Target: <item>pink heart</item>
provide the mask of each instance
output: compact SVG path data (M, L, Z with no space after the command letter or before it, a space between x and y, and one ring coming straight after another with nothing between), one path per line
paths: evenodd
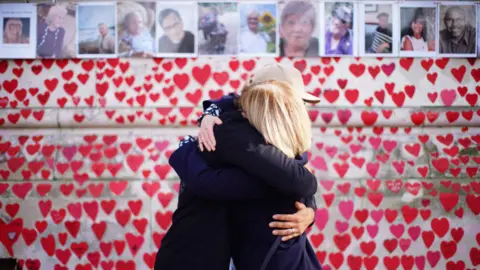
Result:
M378 210L372 210L371 212L371 216L374 221L378 224L383 217L384 212L383 211L382 209Z
M355 154L362 149L362 145L360 144L351 144L350 147L351 152L354 154Z
M393 224L390 226L390 230L393 235L397 238L400 238L403 234L405 230L405 228L403 224Z
M444 89L443 91L442 89L440 96L443 103L447 106L451 106L454 102L456 98L456 91L452 89L448 90L449 89Z
M377 174L380 167L380 163L378 162L372 163L368 162L366 168L367 168L367 172L374 178L375 178Z
M67 146L63 147L63 151L62 152L65 157L68 161L71 161L74 155L76 154L77 148L74 144L73 146Z
M369 140L370 143L375 150L379 150L378 149L381 143L382 139L378 137L370 137Z
M343 233L348 230L349 226L348 222L336 221L336 222L335 226L337 230L339 233Z
M427 254L427 259L432 268L434 268L437 264L441 256L441 255L440 251L428 251Z
M328 146L326 148L325 146L325 151L330 158L333 158L337 152L337 148L336 147L332 147Z
M311 161L312 166L318 169L319 170L323 171L327 171L328 170L327 165L325 161L322 157L318 156Z
M340 212L345 219L348 220L350 219L353 213L353 211L354 205L352 200L348 200L350 201L341 201L339 204L339 208Z
M47 164L50 168L51 169L55 168L54 167L55 161L53 158L46 158L46 162Z
M372 225L368 225L366 226L368 234L369 234L371 238L375 238L378 232L378 225L376 224Z
M176 190L177 193L179 193L180 187L180 183L174 183L172 186L174 190Z
M416 264L418 269L421 270L423 270L425 267L425 256L416 256L415 259L415 264Z
M315 223L317 227L320 231L324 229L327 223L329 218L329 214L327 209L325 208L321 208L323 209L317 209L316 212L315 219Z
M420 234L421 230L422 229L418 226L413 226L408 229L408 233L414 242L415 241L418 239L418 238Z
M158 150L159 151L161 152L165 150L169 145L169 141L158 141L160 142L155 142L155 146Z
M399 244L400 247L403 252L404 250L404 252L410 247L411 241L410 239L400 239Z
M326 191L330 191L332 188L334 184L334 181L330 180L321 180L320 183L322 186Z
M388 76L390 76L393 72L395 68L395 63L391 63L389 64L382 64L381 67L382 71Z

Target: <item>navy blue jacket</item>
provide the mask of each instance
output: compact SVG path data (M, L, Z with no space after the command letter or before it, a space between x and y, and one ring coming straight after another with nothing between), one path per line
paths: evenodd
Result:
M317 187L315 177L304 168L307 160L304 158L296 161L289 158L276 148L265 143L262 135L238 112L228 112L221 115L223 124L215 127L215 135L217 143L216 152L199 152L192 146L189 155L180 157L181 153L174 153L169 161L176 171L183 174L182 180L193 193L213 199L230 200L249 199L245 201L233 201L229 203L229 225L232 256L237 270L259 269L270 248L276 239L268 225L271 221L274 214L283 213L295 213L295 201L314 194ZM284 270L300 270L321 269L314 251L305 234L301 236L280 244L269 263L267 269ZM217 175L204 175L213 170L209 166L217 168ZM205 170L198 170L199 163ZM202 159L206 161L208 165Z
M208 166L200 155L196 144L188 144L181 147L173 153L170 159L170 165L174 168L181 179L181 183L178 206L172 217L172 224L162 241L161 246L157 254L155 270L186 270L194 269L227 270L232 253L230 249L231 244L228 214L231 205L226 200L253 200L264 197L272 188L252 177L245 177L245 173L237 168L223 168L215 170ZM290 162L286 167L282 164L264 164L264 168L271 170L279 170L286 173L280 173L280 185L287 185L282 190L293 197L302 197L313 194L312 190L316 190L316 179L306 172L303 166L299 167L294 163ZM229 179L227 188L220 191L209 188L209 185L215 185L215 181L221 181L225 183L224 179ZM228 111L233 109L224 106L233 106L232 100L227 98L222 106L223 110ZM307 207L315 207L314 201L306 201ZM271 236L271 230L266 223L264 230ZM221 202L207 198L225 200ZM282 211L276 213L287 213Z

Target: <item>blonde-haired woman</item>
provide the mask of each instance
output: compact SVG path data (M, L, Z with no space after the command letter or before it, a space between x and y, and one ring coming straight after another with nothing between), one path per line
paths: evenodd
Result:
M29 42L29 38L24 35L23 30L22 31L23 25L22 21L18 18L11 18L7 19L4 26L3 43L6 44L28 44Z
M173 216L172 225L163 239L157 258L155 269L227 269L230 256L237 270L261 269L290 270L307 270L321 269L314 251L304 233L306 226L299 229L294 221L271 225L272 216L279 213L287 213L289 218L297 212L299 204L316 192L317 184L316 179L305 166L307 162L306 152L311 144L311 124L304 102L305 95L301 89L296 89L288 82L276 80L271 71L279 68L273 67L262 73L244 88L237 102L240 110L226 110L219 116L223 123L215 128L216 147L214 152L200 152L191 137L183 140L179 149L172 154L169 162L181 178L179 205ZM288 234L272 234L271 227L285 228ZM313 222L313 213L306 225ZM274 80L264 79L268 77Z
M63 57L63 47L64 43L65 31L63 24L66 16L68 12L64 5L52 5L48 10L46 17L42 19L38 22L37 31L37 54L39 57L50 58L59 58Z

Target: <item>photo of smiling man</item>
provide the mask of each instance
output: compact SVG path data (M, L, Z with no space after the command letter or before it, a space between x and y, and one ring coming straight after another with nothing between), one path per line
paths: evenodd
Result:
M477 41L476 20L476 7L472 4L446 4L440 6L439 39L439 53L447 55L451 57L457 56L460 57L469 56L476 57Z

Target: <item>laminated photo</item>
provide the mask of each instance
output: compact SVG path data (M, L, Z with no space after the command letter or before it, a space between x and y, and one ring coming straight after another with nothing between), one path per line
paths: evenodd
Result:
M116 5L115 2L80 2L77 7L77 34L78 50L77 54L79 58L111 58L117 56L117 37Z
M359 45L360 55L365 56L395 56L398 52L398 32L394 31L397 27L397 10L395 4L392 2L368 2L359 4Z
M7 59L18 59L35 58L37 39L37 25L36 6L32 4L0 4L0 29L2 38L0 42L0 58Z
M198 15L196 2L158 2L157 6L156 25L157 23L156 50L157 55L161 57L193 57L197 55L197 17Z

